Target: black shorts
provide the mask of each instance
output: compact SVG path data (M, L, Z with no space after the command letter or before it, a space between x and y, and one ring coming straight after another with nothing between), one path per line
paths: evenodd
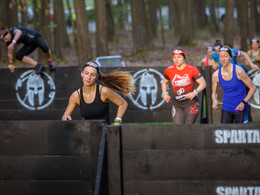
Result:
M223 110L222 109L221 116L221 122L222 124L229 123L245 123L244 116L244 112L231 112Z
M172 115L173 123L178 124L191 124L195 123L199 110L199 105L197 97L192 100L187 100L179 101L173 100L172 113Z
M46 41L43 37L44 36L38 35L40 36L37 36L35 40L34 40L32 44L28 45L25 45L17 52L16 57L18 60L22 61L23 57L28 55L32 53L37 47L41 48L41 50L45 53L49 52L49 48Z

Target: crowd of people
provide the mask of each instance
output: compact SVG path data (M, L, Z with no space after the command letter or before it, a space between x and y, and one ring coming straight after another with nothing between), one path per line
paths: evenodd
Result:
M250 78L247 76L245 67L239 63L237 57L242 56L245 60L246 65L250 65L253 70L259 70L260 58L259 39L253 38L251 42L252 49L247 52L228 47L222 44L221 40L216 40L214 46L210 46L206 48L207 55L200 61L199 66L211 66L214 71L212 78L212 109L218 109L217 90L217 84L220 83L224 94L221 116L221 123L248 123L248 102L255 92L256 88ZM120 125L124 114L127 108L127 102L118 93L128 96L135 91L135 87L134 80L130 73L121 71L116 71L106 74L101 73L99 66L96 62L90 61L83 66L81 73L83 86L71 94L67 107L62 117L62 120L72 120L71 116L76 106L79 106L81 115L85 119L101 119L110 125L109 106L109 100L118 106L117 114L113 124ZM199 111L198 94L204 90L206 86L206 82L196 66L189 65L185 61L186 54L184 49L180 48L175 48L172 53L172 59L174 64L166 68L164 72L164 78L162 82L162 97L165 102L172 104L172 119L174 124L194 124ZM36 31L23 27L14 27L10 29L3 27L0 30L0 39L4 41L7 45L8 51L8 59L9 63L8 67L11 72L15 71L13 60L14 46L21 43L23 44L22 48L16 53L16 58L20 61L34 66L36 74L40 74L44 68L43 64L28 56L37 48L41 48L48 62L49 70L55 70L51 57L51 53L47 43L43 36ZM170 81L173 92L172 98L168 93L167 89ZM198 84L195 90L195 82Z

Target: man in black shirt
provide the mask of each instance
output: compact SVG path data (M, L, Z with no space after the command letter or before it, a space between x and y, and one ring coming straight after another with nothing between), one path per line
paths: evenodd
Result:
M52 62L51 57L51 53L46 41L37 31L32 30L25 27L14 27L10 29L6 27L2 27L0 30L0 39L1 39L6 42L8 49L8 57L9 63L8 67L11 72L14 72L15 68L13 65L13 53L14 45L22 43L23 47L17 52L16 57L19 61L29 64L34 66L35 68L36 73L39 74L42 70L44 66L42 63L36 61L27 55L31 54L38 46L43 51L48 61L48 63L50 70L55 70L55 67Z

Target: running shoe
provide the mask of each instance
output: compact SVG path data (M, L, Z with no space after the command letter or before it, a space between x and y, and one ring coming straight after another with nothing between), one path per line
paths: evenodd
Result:
M39 61L35 67L35 70L36 74L40 74L44 67L45 66L41 63Z
M56 69L55 65L53 64L49 64L49 69L52 71Z

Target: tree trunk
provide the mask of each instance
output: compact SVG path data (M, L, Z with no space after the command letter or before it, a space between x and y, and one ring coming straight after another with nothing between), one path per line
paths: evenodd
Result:
M34 17L33 21L34 29L40 32L40 23L41 19L40 8L41 10L40 2L37 1L39 0L33 0L33 9Z
M73 20L72 13L71 9L70 2L69 0L66 0L67 5L69 13L68 21L69 19L68 23L69 21L70 24L72 28L73 36L73 41L74 39L73 43L76 43L77 41L76 37L76 33L75 29L76 31L75 22Z
M195 25L196 23L196 28L201 29L201 28L205 28L207 24L206 8L206 4L205 0L196 0L195 5L195 16L196 20Z
M257 0L250 0L250 29L249 27L250 31L250 37L252 38L256 36L257 36Z
M18 0L20 9L21 17L21 25L27 27L28 25L28 19L27 12L27 8L29 4L28 0Z
M158 6L160 18L160 25L161 35L163 48L165 48L165 43L164 28L164 24L162 16L161 1L159 0L158 2Z
M115 40L115 26L113 14L111 4L111 0L106 0L105 3L106 12L107 32L107 39L110 43L111 42Z
M105 56L109 55L108 49L107 36L107 22L105 17L103 16L106 15L105 3L104 0L95 0L95 9L96 27L96 53L97 57L100 56Z
M118 15L118 25L120 30L123 30L125 28L124 19L125 18L124 15L124 10L122 2L122 0L117 0Z
M174 0L168 0L168 14L169 18L168 21L169 25L169 29L174 29L174 9L175 3L174 5Z
M10 0L6 2L9 2L5 4L7 5L7 12L8 13L7 22L6 24L10 25L8 27L10 28L16 26L18 26L18 5L16 0Z
M245 51L249 50L248 49L247 43L248 35L248 0L238 0L238 9L240 29L241 45L241 49Z
M225 45L227 45L231 47L233 47L233 36L234 20L233 14L234 12L234 0L228 0L226 1L225 2L225 8L226 12L224 24L224 41Z
M260 19L259 21L260 16L260 12L257 12L256 19L257 17L256 22L256 33L257 35L260 34ZM256 0L258 1L255 3L257 3L256 7L259 7L260 5L260 0Z
M138 53L142 53L145 55L146 55L145 51L150 48L151 44L151 41L149 29L148 25L146 12L145 8L145 4L144 0L130 0L131 8L132 26L132 30L134 46L134 52Z
M170 29L173 29L176 34L180 34L180 23L179 16L180 12L179 8L181 3L183 3L179 1L181 0L169 0L169 21Z
M211 32L214 36L218 31L219 33L219 31L216 18L215 7L215 1L210 1L210 22L211 20L210 24L211 30Z
M1 27L6 25L7 23L6 19L7 12L6 8L7 0L1 0L0 3L0 25ZM8 64L7 52L7 48L5 44L3 43L1 43L0 46L0 63L6 64L6 68Z
M53 52L58 59L62 59L63 57L62 48L63 48L65 44L63 43L66 41L65 38L67 33L68 32L64 32L63 26L64 27L61 23L62 23L62 20L64 20L64 13L63 2L59 0L55 0L53 1L54 9L54 50ZM66 31L66 29L64 30Z
M148 0L147 2L149 10L149 21L151 33L151 35L153 39L157 37L157 24L158 26L157 17L157 10L159 5L159 1L157 0L150 1Z
M85 1L83 0L74 0L74 7L76 15L76 19L77 35L77 46L78 64L81 65L82 65L93 58L92 53L91 47L90 36L88 26L88 20L86 11L85 7Z
M47 42L50 49L53 50L53 47L51 34L50 29L50 0L41 0L41 16L40 31L43 36Z
M179 16L180 22L180 28L181 36L178 45L187 45L192 46L194 45L192 37L192 28L191 24L193 23L190 23L192 19L192 4L191 0L182 0L180 4L179 2L180 18Z

